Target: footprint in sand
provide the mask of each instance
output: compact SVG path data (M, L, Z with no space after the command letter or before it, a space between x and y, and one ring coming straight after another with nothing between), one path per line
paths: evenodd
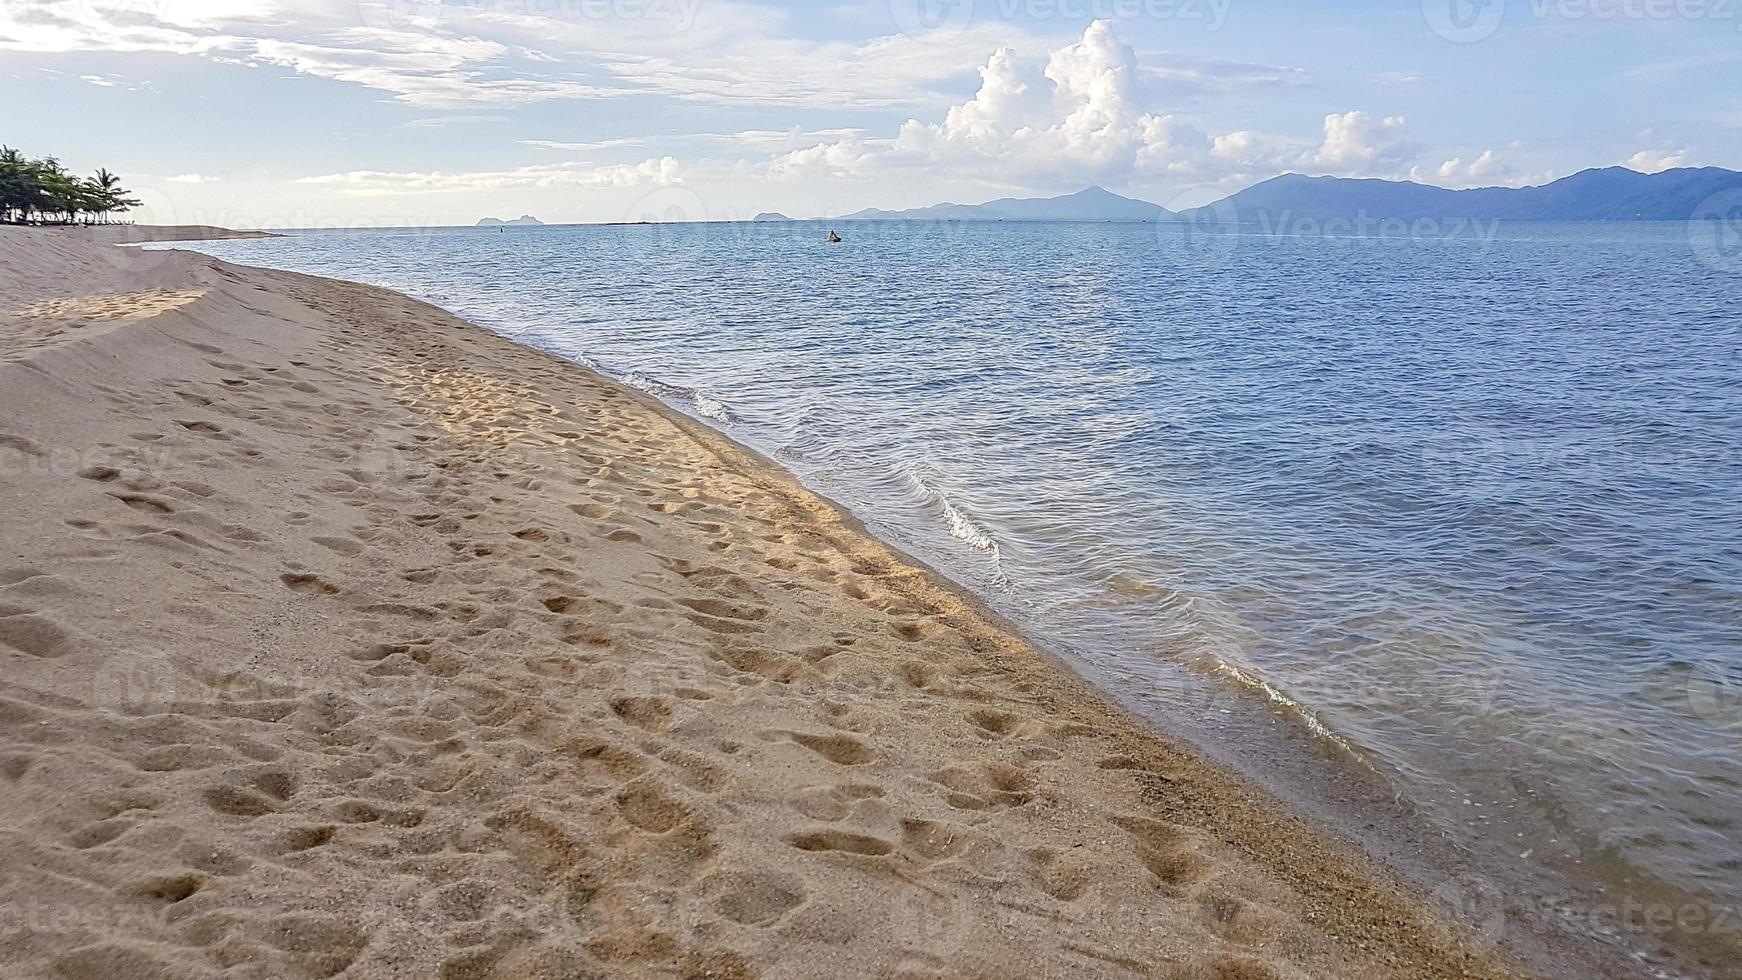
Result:
M717 872L702 883L703 894L711 895L714 907L727 919L738 924L766 928L774 926L788 913L805 902L807 893L797 877L773 871L730 870Z
M830 851L867 856L879 856L889 854L895 850L894 845L888 841L868 835L831 830L823 830L790 835L786 841L793 847L803 851L820 852Z
M886 790L877 786L866 784L844 784L831 786L814 786L803 789L790 801L791 807L810 819L826 822L838 822L847 818L861 801L883 798Z
M981 810L990 808L1023 806L1033 799L1036 782L1033 775L1022 769L998 763L984 763L974 768L951 766L933 773L927 778L946 789L945 802L951 807L964 810Z
M859 766L871 763L877 756L875 750L858 739L847 735L824 735L789 732L783 734L786 739L807 749L838 765L847 766Z
M705 828L706 822L691 807L670 795L661 785L651 780L641 780L628 785L613 798L620 815L635 828L654 834L666 834L685 822L692 821Z
M664 698L640 696L621 696L609 700L609 706L615 715L632 726L650 731L661 731L669 727L672 717L671 703Z
M1206 879L1214 869L1210 862L1190 849L1184 830L1178 826L1140 817L1116 817L1113 822L1131 836L1138 860L1158 881L1171 886L1184 886Z

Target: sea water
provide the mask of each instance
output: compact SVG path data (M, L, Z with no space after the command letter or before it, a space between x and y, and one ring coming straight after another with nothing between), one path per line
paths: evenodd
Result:
M1689 227L1661 224L1376 228L1358 237L1282 225L1211 236L1147 223L837 224L845 244L825 245L826 225L775 223L326 232L198 246L225 259L387 285L643 388L771 456L893 543L937 566L1127 702L1161 719L1229 710L1205 685L1250 690L1297 728L1378 772L1433 820L1533 860L1589 867L1617 882L1643 875L1734 908L1742 887L1742 267L1691 245Z

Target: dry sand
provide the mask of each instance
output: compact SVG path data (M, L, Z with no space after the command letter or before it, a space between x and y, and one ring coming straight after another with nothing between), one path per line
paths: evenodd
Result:
M768 464L631 390L385 290L227 265L193 253L108 248L74 232L0 230L0 786L0 958L6 978L770 976L1138 976L1232 978L1509 976L1508 970L1377 870L1187 749L1162 740Z

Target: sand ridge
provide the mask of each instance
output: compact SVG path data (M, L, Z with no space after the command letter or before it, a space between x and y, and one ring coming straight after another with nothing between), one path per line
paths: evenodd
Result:
M143 254L10 229L0 236L0 658L0 834L6 848L0 953L11 977L1128 976L1231 978L1507 976L1511 969L1479 941L1442 923L1383 875L1185 749L1159 739L776 470L633 391L385 290L231 266L187 252Z

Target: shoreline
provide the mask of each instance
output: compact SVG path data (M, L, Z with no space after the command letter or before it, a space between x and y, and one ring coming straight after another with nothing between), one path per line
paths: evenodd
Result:
M784 468L655 398L585 369L575 362L531 349L387 290L225 264L189 253L148 253L136 262L111 256L60 256L61 260L90 262L97 272L147 287L108 297L132 298L133 306L119 313L122 326L34 348L47 354L30 354L24 361L69 355L78 347L95 347L118 338L124 341L140 320L153 323L159 332L167 327L223 332L221 322L225 318L251 320L261 312L253 306L270 308L303 331L352 336L346 341L392 361L395 352L363 313L417 320L416 334L400 332L397 340L414 339L450 359L454 368L471 374L464 384L489 390L482 429L489 437L512 445L524 436L511 433L500 418L525 411L517 400L502 401L502 376L491 378L489 367L511 361L550 379L540 383L604 393L597 396L619 424L653 425L657 419L676 433L636 447L637 452L670 451L672 444L686 439L703 451L697 458L722 471L716 475L750 483L793 515L796 526L814 533L825 545L811 541L795 548L786 542L743 543L740 547L752 550L780 544L772 558L792 564L798 556L833 551L843 556L842 567L823 568L834 576L830 584L846 579L849 584L826 600L806 595L801 601L831 612L836 606L852 607L854 603L901 610L894 617L885 617L900 642L922 648L963 639L970 661L961 661L951 679L949 669L928 675L923 658L898 664L912 673L883 676L904 701L913 700L915 713L923 716L933 700L958 708L998 701L994 708L975 708L965 737L952 736L940 749L980 758L993 745L1004 760L996 764L1003 768L982 770L979 777L993 785L981 786L964 770L964 779L952 773L930 784L980 805L934 807L928 818L894 818L887 800L894 790L858 801L838 801L850 820L899 828L907 837L900 848L870 832L843 837L819 836L815 830L804 840L816 847L793 845L798 851L774 851L782 862L792 860L785 854L845 851L851 863L771 889L790 896L795 887L807 897L774 919L789 920L831 893L833 877L850 877L840 869L862 870L862 865L901 855L909 864L894 863L897 872L912 871L910 863L929 871L942 866L953 875L972 863L968 854L993 847L984 840L986 823L997 822L987 811L1005 816L1045 802L1064 807L1078 824L1087 819L1082 805L1089 797L1105 804L1117 799L1123 807L1142 807L1142 814L1116 818L1125 868L1096 868L1085 885L1072 873L1063 884L1048 878L1046 866L1034 872L1044 881L1041 891L1054 899L1074 891L1072 902L1088 901L1100 893L1145 894L1157 905L1154 913L1174 929L1206 928L1208 948L1228 949L1207 959L1137 960L1128 951L1093 958L1104 965L1111 963L1130 969L1133 963L1173 971L1173 975L1290 976L1287 970L1373 975L1370 970L1412 976L1509 975L1502 960L1485 952L1480 938L1473 945L1437 921L1419 901L1365 858L1331 841L1292 812L1279 813L1274 802L1194 749L1173 743L1083 677L1060 657L1024 640L1000 617L963 587L911 557L869 536L851 514L803 487ZM806 668L803 656L774 664L729 638L761 633L767 628L754 626L770 616L743 618L732 611L745 597L695 599L707 607L687 606L714 626L723 626L727 645L714 651L746 690L810 689L826 700L846 681L818 668L839 654L822 656ZM877 714L880 701L855 702L848 696L843 712L827 726L842 734L809 737L826 739L827 752L800 742L780 742L806 748L835 765L893 765L908 782L925 782L866 736L884 736L902 719ZM657 737L674 741L674 699L663 692L635 694L630 709L611 709L619 721L627 720L633 738ZM769 560L761 576L721 576L696 567L705 556L700 553L675 560L690 567L688 576L678 568L679 579L737 578L758 599L766 599L770 583L796 587L796 581L780 578L794 571ZM683 815L653 837L715 836L699 831L710 809L704 802L664 799L654 809L668 809ZM268 584L321 598L333 584L316 571L294 571ZM606 547L582 527L539 527L519 541L543 544L554 536L573 537L584 545ZM185 304L158 311L139 297L168 285L188 288L171 290L172 294L204 290ZM974 940L988 934L977 923L959 922L950 943L976 949ZM763 881L731 891L727 901L735 909L755 895L768 899L771 888ZM1014 692L992 697L981 687L980 672L1016 681ZM755 962L759 950L734 945L735 955L752 972L779 972L777 965ZM611 522L619 515L602 516L597 504L578 504L572 509L580 523ZM928 882L926 893L955 895L965 885L957 877L944 876ZM388 477L420 477L435 475L441 468L403 470L394 462L385 466ZM935 839L946 824L976 838L966 852L955 846L954 829L943 831L944 844ZM651 849L653 863L687 867L685 857ZM650 727L627 717L643 709L658 715L663 709L665 721ZM1107 743L1097 750L1098 760L1083 755L1079 740L1094 739ZM639 547L648 530L631 530L636 540L628 550L639 560L651 549ZM376 500L365 509L409 517L405 511ZM829 759L829 754L855 758L869 746L875 757L865 763ZM685 504L651 513L654 523L684 512ZM370 619L392 613L356 610L331 615ZM560 464L546 460L524 473L562 472ZM143 507L123 500L133 509L161 513L151 508L164 502L148 493ZM1070 771L1072 761L1099 771L1087 780ZM243 377L232 387L245 390L273 379ZM368 385L354 379L353 398L367 402ZM678 890L715 879L711 875L685 879L683 885L667 885ZM613 485L617 490L651 490L650 485L621 481ZM564 615L570 603L545 604L545 613ZM35 577L8 582L0 600ZM629 780L639 796L647 796L644 776ZM1058 847L1044 847L1050 867L1060 860ZM979 953L996 958L1008 952L980 944ZM415 371L419 363L393 363L394 372ZM685 743L674 750L696 755L697 745ZM951 687L947 694L926 694L927 687ZM324 311L325 316L305 317L296 309ZM429 441L438 444L453 433L439 431ZM285 368L261 367L263 375L282 374ZM394 457L398 447L376 448L381 455ZM639 607L650 617L661 614L657 606ZM719 695L694 702L704 706L723 700ZM589 440L602 435L576 425ZM1052 789L1045 776L1057 779L1063 790ZM1227 910L1227 921L1218 921L1216 909ZM779 766L790 769L794 760L782 757ZM297 794L279 803L287 811ZM931 705L932 721L944 717ZM1140 883L1150 890L1134 893L1131 889ZM217 371L237 370L227 361ZM12 436L41 446L28 435ZM852 675L852 681L866 681L866 674ZM677 790L656 788L670 798ZM649 830L631 818L628 821L644 832ZM407 656L396 650L384 659ZM499 584L490 594L507 593ZM596 532L609 542L611 532ZM647 818L657 827L666 821ZM819 621L840 623L824 615ZM228 386L224 379L207 383ZM823 846L850 842L850 847ZM833 724L844 717L852 724ZM693 708L703 718L706 708ZM467 427L478 429L476 417ZM559 412L558 401L547 403ZM439 335L431 341L423 332ZM731 523L712 519L707 524ZM907 922L924 930L923 923Z
M1117 678L1102 675L1099 665L1047 640L997 611L968 584L872 532L848 508L722 428L726 425L554 350L510 339L616 384L696 437L717 439L829 505L844 523L873 539L1078 681L1089 694L1139 727L1176 742L1223 769L1228 777L1275 799L1320 832L1402 878L1410 888L1476 924L1486 944L1495 940L1538 970L1577 969L1588 975L1629 975L1644 962L1675 975L1703 975L1737 948L1723 929L1637 924L1633 919L1659 909L1707 908L1710 902L1652 879L1603 881L1579 868L1513 862L1505 846L1481 847L1475 838L1442 825L1402 794L1396 783L1352 748L1308 730L1290 710L1280 710L1259 690L1170 666L1172 674L1204 689L1202 718L1186 719L1124 694Z
M1260 678L1198 672L1179 664L1162 664L1163 672L1205 690L1205 705L1231 705L1215 725L1175 718L1122 694L1118 684L1097 665L1049 641L997 609L972 588L933 563L875 533L848 506L808 484L775 459L723 429L724 423L661 400L660 396L565 355L523 341L505 338L619 385L694 435L719 440L833 509L842 523L877 543L1081 685L1080 693L1154 738L1171 741L1221 771L1222 777L1274 799L1305 826L1397 877L1419 898L1458 910L1461 921L1531 971L1579 970L1590 976L1628 976L1644 962L1664 976L1742 976L1742 963L1724 972L1714 968L1742 950L1723 924L1725 907L1699 896L1633 868L1634 879L1600 878L1587 870L1557 865L1510 866L1501 849L1478 854L1471 841L1440 825L1357 745L1318 725L1308 706L1279 695ZM1673 922L1639 925L1634 918L1660 919L1659 910L1671 910ZM1702 910L1692 930L1680 927L1690 908ZM1629 889L1619 902L1607 897L1610 887ZM1528 888L1529 904L1508 899Z
M1487 818L1496 810L1416 796L1411 782L1355 748L1354 763L1339 754L1327 760L1289 710L1283 722L1261 695L1233 687L1225 678L1165 661L1118 660L1049 640L1050 625L989 591L984 599L1015 617L1016 632L1065 663L1144 722L1212 757L1401 875L1419 890L1455 908L1476 908L1480 919L1505 896L1509 944L1537 949L1526 960L1554 963L1586 944L1607 947L1590 958L1620 963L1674 961L1666 947L1702 951L1707 961L1724 959L1736 940L1725 932L1730 904L1698 890L1680 890L1633 867L1606 860L1593 840L1582 839L1563 856L1540 847L1555 831L1550 825L1515 822L1502 831ZM525 312L493 306L489 296L474 294L454 310L478 309L484 328L599 371L588 346L567 345L559 335L538 329ZM774 446L693 400L695 390L611 372L606 375L656 395L662 403L711 430L719 429L754 444ZM978 598L974 576L954 578L961 567L925 542L926 522L917 536L900 519L898 510L883 513L872 533L884 541L908 542L908 553L936 556L940 573ZM317 235L310 255L293 261L301 247L289 244L281 257L276 246L219 251L251 261L346 278L344 269L319 260ZM438 266L406 271L409 290L441 303L444 272ZM784 462L811 491L830 497L829 481L812 481L801 459ZM837 505L850 512L855 505L850 486ZM532 302L538 291L503 284ZM1674 925L1665 925L1661 913L1674 911ZM449 254L437 243L431 252Z

